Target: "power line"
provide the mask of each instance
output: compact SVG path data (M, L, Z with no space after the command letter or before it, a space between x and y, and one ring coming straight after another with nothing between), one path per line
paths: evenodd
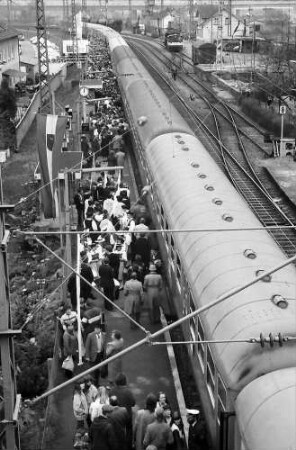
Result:
M151 340L180 325L184 322L195 317L230 298L262 280L267 275L271 275L281 269L293 263L296 259L296 255L295 255L282 263L274 267L264 274L257 278L257 277L250 280L243 285L233 289L214 300L181 318L157 331L151 334L148 332L144 338L129 347L114 355L108 358L102 362L94 366L53 388L44 393L32 401L32 405L41 400L74 383L94 371L103 367L111 362L144 345L151 344Z

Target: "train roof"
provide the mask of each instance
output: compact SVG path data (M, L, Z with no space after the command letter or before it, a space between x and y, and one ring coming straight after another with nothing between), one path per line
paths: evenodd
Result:
M197 306L203 306L236 288L255 278L257 273L268 270L287 259L258 221L244 200L236 191L199 142L192 135L172 134L156 138L147 149L147 156L151 172L155 179L155 186L167 218L169 228L200 230L205 231L173 233L175 247L180 259L183 273L185 273ZM260 282L234 296L204 313L202 317L207 338L231 340L255 337L259 338L260 333L268 336L270 332L295 333L295 323L296 309L295 301L296 283L296 274L294 266L289 266L271 275L269 282ZM220 364L220 369L228 385L238 390L258 374L260 370L268 372L271 368L276 368L282 358L286 359L289 348L282 349L272 358L259 346L253 347L246 343L234 344L229 342L213 346L215 358ZM288 309L281 309L274 304L273 299L276 294L282 295L288 302ZM259 227L256 231L244 230L249 227ZM253 253L254 258L249 258L248 252ZM221 231L209 231L210 227ZM260 360L260 365L256 363L256 359ZM241 231L230 231L234 228Z
M296 367L269 373L255 380L246 387L242 391L237 398L236 403L236 413L245 449L248 450L291 450L296 448Z

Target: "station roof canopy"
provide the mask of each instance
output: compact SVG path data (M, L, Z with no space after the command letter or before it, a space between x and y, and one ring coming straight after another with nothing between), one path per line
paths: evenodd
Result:
M97 78L95 79L87 79L83 80L80 86L83 87L85 87L89 89L102 89L103 87L103 81L101 78Z

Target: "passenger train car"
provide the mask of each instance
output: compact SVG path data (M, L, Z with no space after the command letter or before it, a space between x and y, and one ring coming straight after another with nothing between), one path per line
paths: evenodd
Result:
M125 105L139 153L139 165L142 169L145 183L151 185L151 205L154 211L155 227L161 229L159 241L175 308L179 317L206 305L287 259L210 156L184 120L156 84L120 35L103 27L92 26L103 32L109 41L112 59L124 99ZM289 265L235 295L184 324L183 329L186 340L211 340L224 342L201 343L188 346L188 352L202 399L203 409L215 449L224 450L296 450L296 341L285 342L272 340L278 334L296 337L296 274L294 266ZM263 345L243 341L261 336ZM259 228L250 232L245 228ZM263 341L270 336L270 344Z

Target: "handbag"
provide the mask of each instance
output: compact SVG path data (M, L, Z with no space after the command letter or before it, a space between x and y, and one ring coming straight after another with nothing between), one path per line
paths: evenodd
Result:
M66 357L62 364L62 369L67 370L73 372L74 370L74 364L72 356L71 355L67 357Z

